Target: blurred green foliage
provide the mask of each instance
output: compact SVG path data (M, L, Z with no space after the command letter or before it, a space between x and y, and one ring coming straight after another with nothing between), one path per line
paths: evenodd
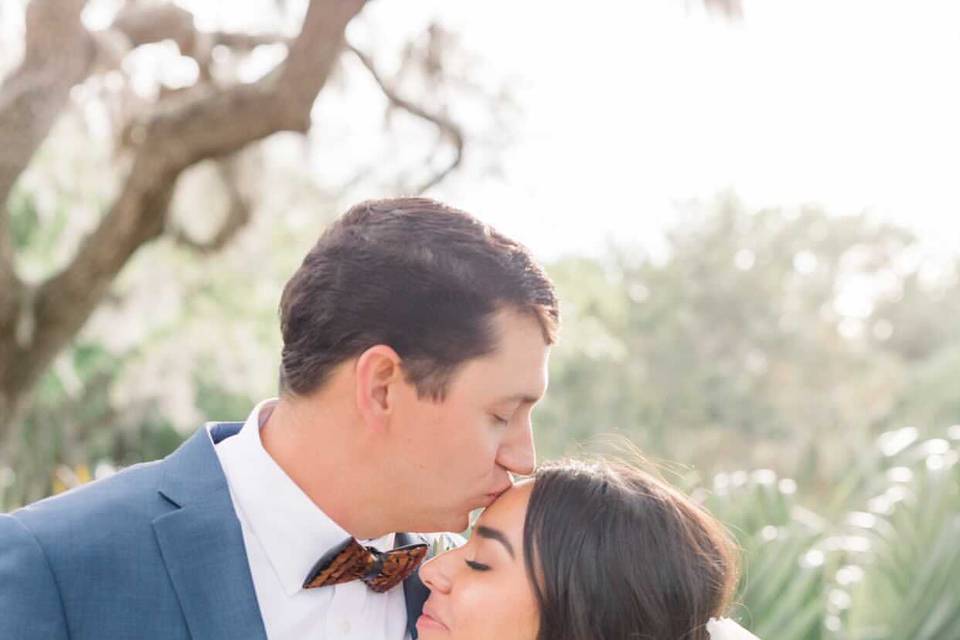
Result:
M552 356L550 393L536 415L540 448L547 457L569 451L571 443L603 433L622 432L653 456L690 463L707 473L733 468L766 467L791 476L813 492L836 481L879 432L910 424L934 430L960 421L956 382L960 369L960 289L956 258L935 260L924 256L914 237L904 229L875 223L862 216L834 217L817 210L747 212L732 198L705 212L696 212L667 236L665 255L654 256L634 248L615 248L606 260L570 259L550 267L560 290L564 319L561 339Z
M620 432L651 456L690 464L704 476L736 468L769 468L798 480L804 502L836 484L878 433L906 425L932 430L960 422L960 396L955 391L960 365L960 285L956 260L926 258L910 232L860 216L836 217L816 210L748 212L732 197L692 212L670 231L658 256L638 247L612 247L605 259L570 257L547 265L560 293L564 317L561 338L552 355L550 392L535 414L541 458L569 453L598 435ZM200 258L164 242L144 250L121 276L112 297L42 381L14 441L16 489L7 506L50 491L50 470L59 465L127 464L166 453L206 419L242 419L257 400L274 393L279 346L275 307L283 282L316 235L281 223L269 224L268 242L244 243L213 258ZM51 245L30 197L16 193L12 220L26 244ZM318 234L323 217L312 226Z
M960 428L953 427L944 438L920 439L916 430L909 427L882 435L878 445L862 452L873 471L858 482L864 490L849 497L848 512L833 520L798 505L793 481L779 479L771 471L717 475L710 488L697 490L713 513L728 523L741 546L744 566L734 615L760 637L782 640L813 640L823 638L851 640L930 640L960 637L960 589L956 589L960 552Z

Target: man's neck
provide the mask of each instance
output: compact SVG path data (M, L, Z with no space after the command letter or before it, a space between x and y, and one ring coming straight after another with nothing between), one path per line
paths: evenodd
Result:
M354 424L355 419L332 403L315 402L305 403L282 397L259 432L264 448L278 465L319 509L357 539L374 539L391 532L388 504L379 501L385 492L378 490L376 481L377 465L359 450L356 437L359 426Z

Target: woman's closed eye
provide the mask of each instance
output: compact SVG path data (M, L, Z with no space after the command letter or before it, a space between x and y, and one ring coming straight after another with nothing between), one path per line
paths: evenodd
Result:
M470 560L465 560L466 565L473 570L478 571L486 571L490 570L490 566Z

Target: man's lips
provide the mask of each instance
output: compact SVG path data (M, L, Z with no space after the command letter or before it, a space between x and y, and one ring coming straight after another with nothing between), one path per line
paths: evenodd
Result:
M493 497L494 499L498 498L512 488L513 484L511 483L494 491L487 494L489 496Z
M485 494L484 499L483 497L482 505L484 508L488 507L504 493L510 488L508 486L507 488L494 492Z
M489 507L498 497L498 494L486 494L481 502L481 507L485 508Z

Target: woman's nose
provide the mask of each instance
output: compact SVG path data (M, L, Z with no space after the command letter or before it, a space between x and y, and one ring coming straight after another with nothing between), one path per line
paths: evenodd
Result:
M419 576L422 582L432 591L438 591L442 593L449 593L451 582L449 576L445 569L446 560L443 558L453 552L449 552L435 557L423 563L419 569Z

